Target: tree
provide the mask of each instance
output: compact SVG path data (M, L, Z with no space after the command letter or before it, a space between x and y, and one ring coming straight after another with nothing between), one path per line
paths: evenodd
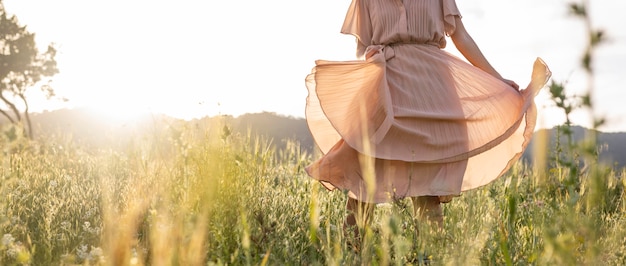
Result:
M29 107L26 95L27 90L34 88L44 77L51 77L59 72L55 58L57 52L52 43L48 46L47 51L43 53L39 53L34 39L35 35L26 30L26 26L20 26L15 15L9 17L6 12L2 0L0 0L0 114L12 124L24 126L29 138L33 138L32 126L29 115ZM54 91L48 82L40 87L41 91L49 99L54 96Z

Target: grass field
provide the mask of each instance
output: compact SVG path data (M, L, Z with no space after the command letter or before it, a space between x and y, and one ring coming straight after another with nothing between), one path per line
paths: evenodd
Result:
M299 145L288 140L269 140L256 136L228 135L221 125L209 125L199 130L187 125L179 125L168 130L139 135L121 149L92 149L75 144L70 137L48 136L37 141L20 138L8 140L6 133L2 140L0 187L0 265L394 265L626 265L626 203L624 171L591 164L584 167L565 166L550 159L547 167L539 168L520 163L504 176L488 186L465 193L445 206L445 229L439 232L411 216L408 202L402 201L377 206L373 226L366 230L361 253L353 252L346 244L341 228L346 197L341 191L329 192L305 175L303 168L317 155L301 153ZM272 141L289 141L285 150L271 149Z
M231 134L227 125L217 123L210 125L177 124L162 130L156 129L132 136L129 142L113 139L109 148L95 148L84 145L67 135L50 133L34 140L26 139L14 126L2 127L0 137L0 265L626 265L626 170L599 165L593 136L583 144L562 143L552 147L538 145L535 154L544 155L532 164L520 162L498 180L484 187L467 192L444 206L444 229L439 231L422 221L413 218L407 199L377 206L372 227L365 228L360 252L354 252L342 232L346 195L340 191L329 192L304 174L303 168L319 155L303 153L298 143L288 140L269 140L259 136ZM567 118L573 110L583 107L592 109L593 73L593 50L607 35L592 27L586 9L588 1L582 0L580 4L568 3L571 13L583 19L589 40L581 61L589 79L589 94L573 99L566 95L563 85L552 83L550 90L555 106L563 110ZM274 150L270 144L284 141L286 149ZM604 121L594 117L594 129Z

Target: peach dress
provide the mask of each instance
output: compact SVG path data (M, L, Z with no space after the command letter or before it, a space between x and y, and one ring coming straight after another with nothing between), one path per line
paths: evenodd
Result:
M366 202L381 203L397 198L427 195L440 196L458 195L463 191L486 185L506 172L525 150L535 127L536 115L535 96L545 85L551 73L540 58L535 61L530 84L519 92L496 78L441 49L446 46L446 37L455 31L455 16L461 16L454 0L352 0L341 33L355 35L357 42L357 54L362 57L369 49L379 49L377 53L368 58L351 61L316 61L316 65L306 79L307 93L306 118L309 128L323 156L305 168L307 173L330 190L337 188L346 191L350 197Z

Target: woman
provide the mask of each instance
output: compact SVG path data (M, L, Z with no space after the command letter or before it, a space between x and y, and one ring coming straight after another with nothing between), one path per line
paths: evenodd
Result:
M486 185L504 173L519 158L529 142L535 126L536 110L533 99L549 78L550 72L540 59L535 62L531 83L522 91L516 83L501 76L490 64L465 28L454 0L352 0L341 33L355 35L357 43L357 55L361 60L338 62L318 60L315 67L306 80L309 92L306 109L307 122L317 144L324 155L306 168L307 173L330 190L338 188L348 192L346 226L356 225L357 216L367 220L375 204L406 197L412 197L416 214L442 225L443 219L441 204L464 191ZM470 64L442 50L446 45L447 35ZM360 210L364 210L363 216L356 215Z

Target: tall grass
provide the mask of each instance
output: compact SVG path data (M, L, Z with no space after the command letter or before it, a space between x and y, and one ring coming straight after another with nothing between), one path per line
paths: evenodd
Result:
M605 183L593 184L588 172L580 172L578 186L568 186L564 181L569 177L567 168L553 167L542 173L520 162L503 178L486 187L466 193L445 206L445 228L441 232L412 217L408 202L402 200L376 208L373 225L365 234L366 243L360 253L353 252L342 232L345 198L342 192L327 192L303 173L302 169L314 156L302 152L297 143L290 142L284 150L273 150L270 140L250 135L229 135L222 125L212 125L202 131L181 123L163 131L136 137L123 151L103 150L87 150L62 137L53 137L35 142L24 140L3 141L0 213L0 265L207 265L351 265L356 264L389 265L422 264L441 265L573 265L618 265L626 263L626 203L624 170L602 168Z

